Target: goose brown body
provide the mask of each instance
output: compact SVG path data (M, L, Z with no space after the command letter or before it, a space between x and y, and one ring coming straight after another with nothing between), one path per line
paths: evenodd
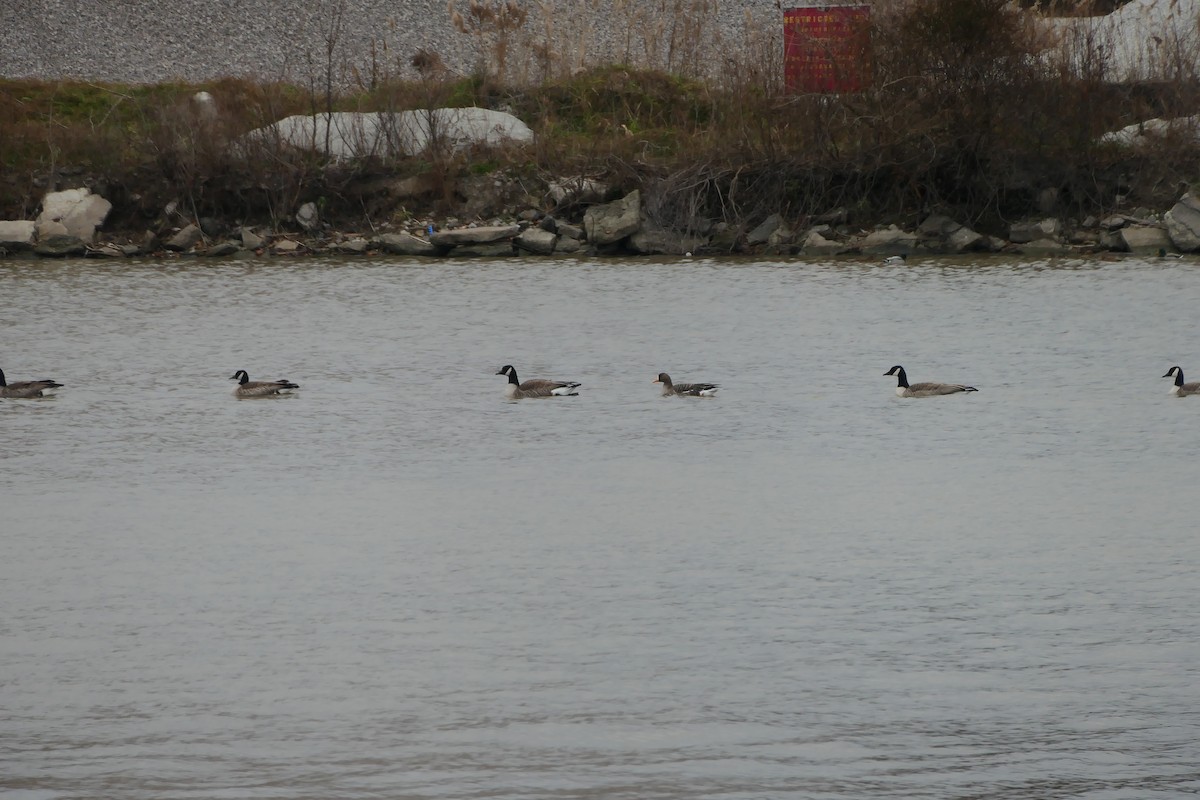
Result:
M8 383L2 370L0 370L0 397L7 398L38 398L44 396L43 392L63 387L63 385L53 380L45 379Z
M974 387L966 385L931 382L923 382L910 385L905 371L902 366L896 365L883 375L888 376L896 375L897 379L896 394L901 397L927 397L979 391Z
M507 376L508 380L505 390L506 397L510 399L543 398L563 396L578 396L577 388L582 385L578 382L541 379L532 379L520 382L514 367L510 365L506 365L494 374Z
M719 385L710 383L683 383L675 384L667 372L660 373L653 382L662 384L662 396L714 396L719 388Z
M246 370L239 370L229 379L238 381L239 385L234 391L235 396L241 398L277 396L285 392L299 388L298 384L285 379L274 381L251 381Z

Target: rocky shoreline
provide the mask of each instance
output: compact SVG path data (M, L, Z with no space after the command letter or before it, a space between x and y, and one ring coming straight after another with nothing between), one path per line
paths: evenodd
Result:
M366 232L337 230L321 220L316 204L306 203L297 210L294 229L278 230L252 225L231 225L215 219L186 220L135 236L106 235L102 228L112 203L83 187L46 194L37 220L0 221L0 257L14 258L259 257L297 257L322 254L351 255L384 254L428 259L533 256L602 256L767 255L796 257L950 255L969 253L1001 253L1042 256L1102 254L1158 255L1200 252L1200 198L1188 193L1162 214L1144 208L1071 222L1053 216L1011 224L1007 238L981 234L943 214L931 214L910 230L892 224L865 229L851 223L845 209L835 209L807 219L786 219L779 213L746 225L698 220L687 232L656 227L647 217L639 189L609 202L599 202L608 189L591 181L579 179L551 184L549 194L569 214L530 208L467 224L456 218L425 218Z

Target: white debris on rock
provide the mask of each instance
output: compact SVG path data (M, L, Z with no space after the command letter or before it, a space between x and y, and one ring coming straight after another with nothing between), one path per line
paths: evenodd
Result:
M1108 15L1092 17L1053 18L1046 20L1051 30L1073 56L1076 69L1082 70L1085 63L1093 68L1098 61L1107 68L1106 79L1118 82L1145 79L1178 77L1178 65L1185 64L1189 70L1200 56L1200 27L1200 0L1133 0Z
M1125 146L1136 147L1170 135L1187 136L1200 143L1200 116L1191 116L1172 119L1164 119L1156 118L1129 125L1119 130L1106 133L1099 138L1101 142L1111 143Z
M335 159L408 156L420 154L432 146L455 150L474 145L494 146L509 143L523 144L533 141L533 132L523 121L507 113L474 107L378 113L337 112L328 114L290 116L251 132L241 139L244 145L276 146L281 145L324 153Z

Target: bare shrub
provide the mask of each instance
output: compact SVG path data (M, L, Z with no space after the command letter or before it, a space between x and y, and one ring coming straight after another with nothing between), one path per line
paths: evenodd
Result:
M459 32L469 36L476 41L477 54L476 71L482 74L491 74L503 80L507 77L507 65L514 34L525 25L527 10L515 0L468 0L460 11L455 0L448 0L448 9L453 25Z

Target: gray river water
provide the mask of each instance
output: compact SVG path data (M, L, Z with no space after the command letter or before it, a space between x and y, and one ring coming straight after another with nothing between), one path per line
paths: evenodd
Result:
M53 399L0 401L0 788L5 799L468 798L680 800L774 798L1178 798L1200 793L1200 647L1196 467L1200 398L1171 398L1163 375L1172 364L1200 380L1200 267L1187 261L818 263L693 261L536 261L407 263L399 260L200 263L0 262L0 365L11 380L50 377L67 385ZM512 363L521 375L582 381L580 397L505 402L498 367ZM974 384L977 394L901 400L884 372L897 363L912 379ZM235 400L230 374L299 382L292 398ZM659 398L657 372L723 385L717 398Z

